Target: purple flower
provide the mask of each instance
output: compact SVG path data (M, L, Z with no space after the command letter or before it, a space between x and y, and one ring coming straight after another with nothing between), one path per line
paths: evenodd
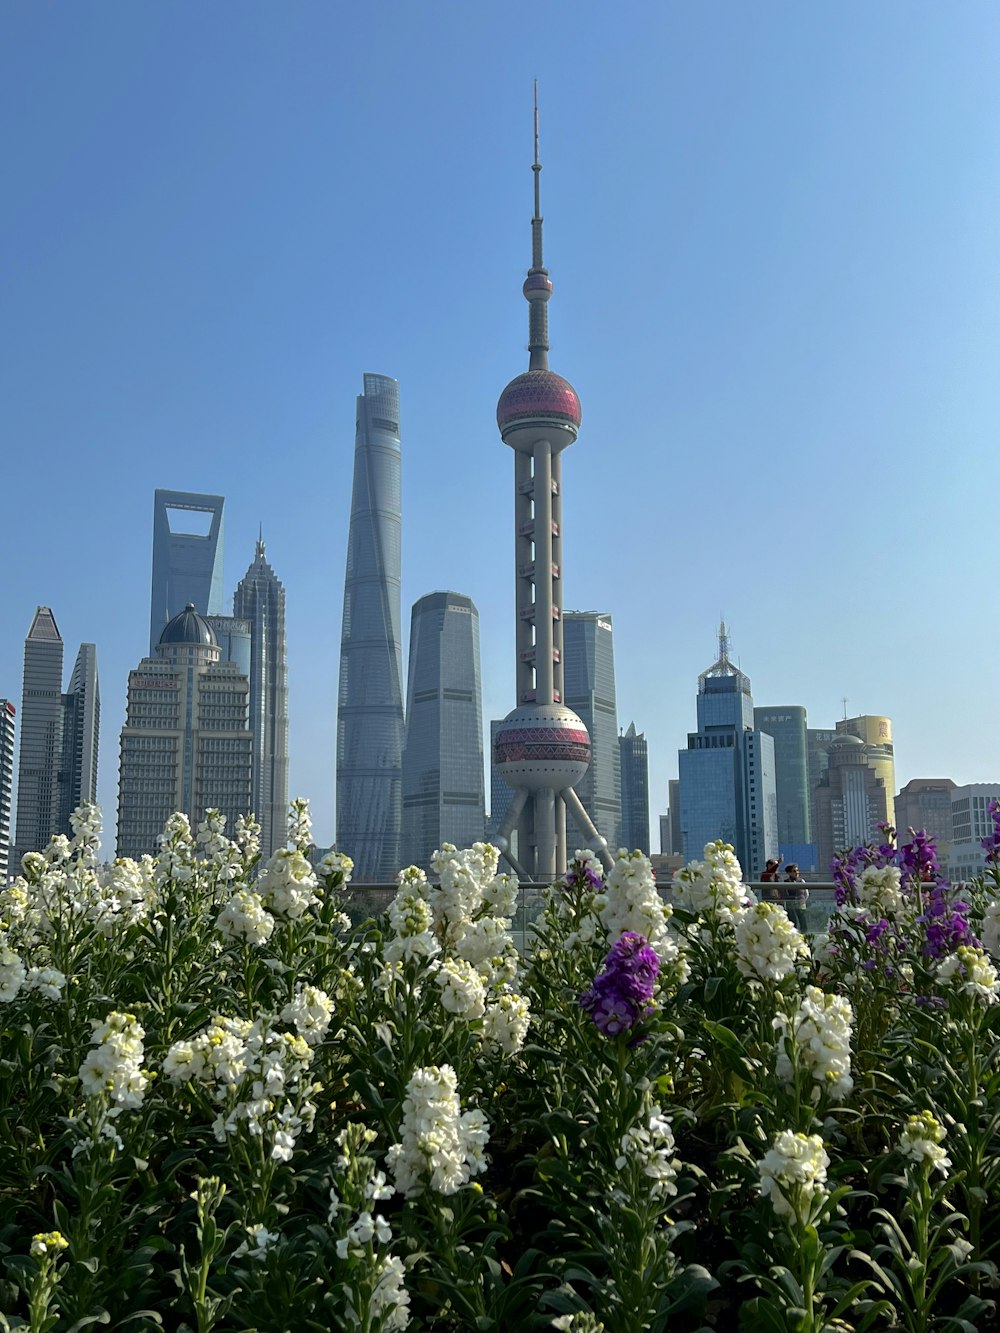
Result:
M590 989L581 996L579 1004L592 1018L598 1029L606 1036L616 1036L631 1028L651 1011L653 994L660 967L659 957L643 935L625 931L604 959L603 970L595 979Z
M969 904L961 899L949 899L947 885L937 884L931 890L924 913L918 918L918 922L926 926L925 956L935 958L954 952L962 945L977 947L979 943L968 922Z
M603 881L600 873L593 863L574 858L563 880L564 887L568 890L572 889L599 892L603 890Z
M985 862L992 865L1000 863L1000 801L991 800L987 808L994 825L993 833L981 840L981 845L986 853Z
M910 828L911 840L899 849L898 860L903 884L915 889L922 885L940 882L941 876L937 860L936 844L934 838L925 831L915 831Z
M880 949L884 949L885 945L882 942L882 937L886 931L890 929L890 924L887 919L883 918L869 926L866 936L866 943Z

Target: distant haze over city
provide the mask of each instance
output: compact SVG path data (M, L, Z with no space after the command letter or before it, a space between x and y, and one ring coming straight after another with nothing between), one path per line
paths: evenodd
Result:
M999 414L1000 254L997 247L1000 8L976 0L949 11L901 4L605 7L386 3L362 12L313 3L216 8L185 0L172 6L7 7L0 20L0 106L7 127L0 240L10 260L1 330L5 577L0 694L20 706L24 638L40 605L52 607L71 665L79 644L95 644L101 681L99 797L111 850L128 675L149 651L153 497L157 488L225 496L225 611L262 538L287 598L290 793L310 796L317 843L333 841L337 695L357 397L366 372L398 380L401 453L403 662L414 601L442 588L470 597L478 610L485 732L515 705L513 471L495 419L499 393L527 364L523 279L530 259L532 82L539 79L552 365L580 394L583 424L563 459L564 606L613 616L618 722L647 738L652 840L694 718L698 676L715 661L720 618L758 706L803 705L814 729L850 714L892 717L897 787L918 776L979 783L1000 779L1000 722L993 687L1000 629L988 611Z

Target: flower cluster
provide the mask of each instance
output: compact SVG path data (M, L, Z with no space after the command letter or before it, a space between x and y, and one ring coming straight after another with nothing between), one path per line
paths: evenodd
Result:
M222 909L216 920L216 928L227 938L246 941L251 944L262 945L270 939L275 927L275 918L267 910L260 895L250 888L238 888Z
M10 1003L16 998L25 982L27 970L19 954L9 945L6 933L0 930L0 1003Z
M739 915L735 922L736 964L742 975L754 980L780 982L793 973L798 961L810 959L809 949L801 933L792 923L784 909L774 903L760 902Z
M981 948L962 945L954 952L943 958L938 965L936 973L938 981L962 994L969 995L988 1004L996 1003L1000 997L1000 980L997 970Z
M905 1159L918 1163L927 1163L929 1170L939 1169L946 1176L952 1162L940 1145L946 1137L944 1126L928 1111L924 1110L920 1114L909 1117L898 1141L898 1150Z
M244 1124L250 1136L270 1140L270 1157L276 1161L290 1161L299 1133L312 1130L316 1108L309 1098L320 1086L302 1081L314 1055L304 1033L277 1032L262 1018L254 1022L217 1015L204 1030L191 1039L173 1043L163 1062L163 1072L172 1083L202 1086L221 1108L212 1126L216 1139L223 1143ZM328 999L320 990L306 986L286 1008L287 1021L305 1024L311 1040L321 1040Z
M565 889L585 892L602 893L604 883L602 867L599 858L591 849L577 849L562 883Z
M282 1022L295 1028L309 1046L315 1046L322 1042L327 1033L332 1019L333 1005L326 992L310 984L299 984L294 997L282 1010L280 1016Z
M633 1126L621 1138L621 1153L614 1164L619 1172L631 1164L638 1165L643 1176L650 1181L650 1195L656 1201L662 1203L677 1194L677 1171L674 1159L675 1143L671 1122L655 1104L651 1107L646 1123Z
M660 966L659 956L642 935L627 931L612 947L604 959L603 970L595 979L591 987L580 997L580 1005L591 1017L599 1030L606 1036L613 1037L631 1029L654 1009L653 997Z
M770 1199L775 1215L806 1225L826 1198L825 1184L830 1161L821 1137L785 1130L778 1133L771 1148L758 1165L760 1196Z
M409 1197L420 1194L426 1186L443 1195L453 1194L486 1166L484 1150L489 1140L489 1127L485 1115L479 1110L461 1111L455 1071L450 1065L419 1067L408 1081L399 1142L390 1147L385 1160L392 1173L397 1191Z
M516 1054L523 1046L530 1024L530 1008L527 1000L521 996L510 992L500 994L495 1002L487 1005L483 1020L482 1037L484 1044L494 1047L508 1055Z
M87 1054L78 1072L85 1095L104 1097L112 1104L108 1113L113 1117L128 1109L136 1109L141 1105L150 1080L149 1075L141 1068L144 1057L144 1030L132 1014L113 1011L103 1020L93 1020L91 1042L95 1048Z
M650 860L640 851L626 852L620 850L606 878L603 900L597 899L600 918L609 941L616 939L624 933L642 935L657 952L666 937L672 909L661 898L657 890Z
M441 1002L446 1011L468 1020L480 1019L485 1012L486 993L482 978L474 966L461 958L448 958L442 962L435 975L435 982L441 989Z
M814 1097L818 1099L822 1090L835 1100L843 1100L854 1086L851 1071L851 1042L853 1015L851 1005L844 997L826 993L814 986L807 986L804 994L791 1016L781 1013L773 1021L778 1037L776 1071L779 1078L789 1084L794 1081L796 1065L807 1072L815 1085Z
M719 923L732 924L740 913L750 904L749 894L743 882L742 869L731 844L719 840L705 845L703 861L693 860L675 874L673 894L676 905L696 916L709 918Z
M408 1325L410 1296L404 1285L405 1269L399 1258L385 1252L392 1242L392 1230L384 1215L371 1211L377 1203L391 1198L393 1191L366 1151L376 1140L375 1132L353 1123L340 1132L336 1141L342 1152L335 1163L339 1174L336 1185L331 1187L328 1220L337 1238L335 1246L338 1259L347 1266L343 1292L349 1321L359 1327L387 1330L403 1329Z
M312 865L303 853L296 848L279 848L271 857L258 883L258 894L273 916L291 920L298 919L319 902L318 881Z
M903 895L901 885L902 878L900 869L895 866L873 866L865 867L858 879L855 889L855 899L858 905L863 907L876 916L883 916L900 912L903 906Z

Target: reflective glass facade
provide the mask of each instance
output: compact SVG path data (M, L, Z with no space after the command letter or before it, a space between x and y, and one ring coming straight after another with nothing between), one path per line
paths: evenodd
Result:
M754 713L749 679L728 662L728 642L721 638L720 660L699 678L697 705L698 731L688 735L688 748L679 752L680 818L684 859L701 858L705 844L719 838L732 844L748 878L756 878L768 858L778 854L777 806L773 739L753 727Z
M622 805L622 844L630 850L639 849L649 856L650 850L648 748L644 734L637 732L633 722L619 739Z
M223 570L224 498L220 496L159 490L154 493L154 510L149 653L154 656L164 626L190 602L201 615L221 615L224 611Z
M437 592L421 598L413 607L411 621L403 778L403 814L402 861L429 869L431 855L446 841L461 848L483 839L485 831L485 809L478 611L470 598L451 592Z
M352 504L345 584L338 705L336 838L338 849L353 857L357 882L392 882L400 866L402 798L402 756L404 731L400 584L401 562L401 472L398 383L389 377L365 374L363 394L358 397Z
M575 789L601 835L606 839L613 854L621 844L621 765L618 733L612 619L609 613L569 611L562 614L564 703L576 713L586 725L591 739L592 755L590 768ZM567 815L567 855L590 844L590 839Z
M811 843L811 823L808 776L807 718L805 708L797 706L754 707L755 728L770 735L774 742L778 829L779 843L784 847ZM784 851L786 860L796 859Z

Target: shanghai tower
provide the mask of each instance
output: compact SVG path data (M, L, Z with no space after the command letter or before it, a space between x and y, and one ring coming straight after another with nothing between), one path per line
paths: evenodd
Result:
M353 489L345 585L338 706L336 839L338 849L353 858L357 882L390 883L399 869L402 803L402 759L404 731L401 616L401 472L398 382L388 377L365 373L363 394L358 397Z
M536 90L532 262L522 289L529 306L529 369L509 383L500 396L496 416L502 440L514 451L516 633L517 704L496 730L493 745L495 766L515 793L494 841L521 879L548 883L565 872L567 861L567 811L607 867L611 864L606 839L602 839L575 790L591 761L591 742L585 723L563 703L562 550L562 451L576 440L582 418L580 401L571 383L549 369L547 304L554 288L543 262L537 96ZM509 841L517 829L516 855Z

